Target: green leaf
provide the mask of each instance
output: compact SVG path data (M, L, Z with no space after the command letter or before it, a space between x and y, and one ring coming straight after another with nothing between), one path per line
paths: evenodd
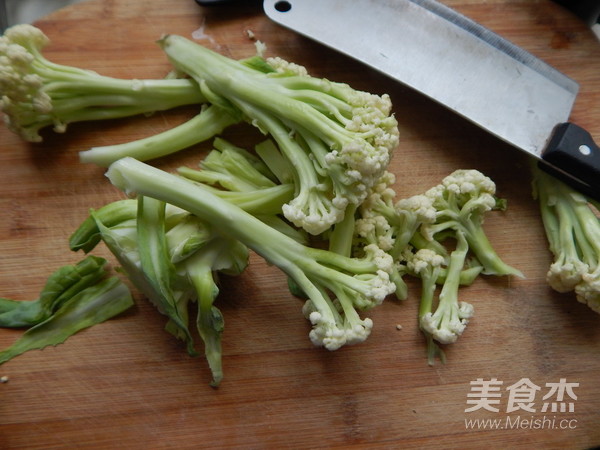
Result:
M37 324L47 319L68 300L83 290L96 283L105 276L106 272L104 268L107 260L93 256L89 256L75 265L67 265L60 268L50 275L39 297L35 300L25 301L12 300L4 298L0 299L0 327L11 328L29 327Z
M133 305L133 301L128 288L117 277L112 277L83 290L67 301L48 319L30 328L10 347L0 353L0 365L25 352L36 349L42 349L50 345L54 346L63 343L67 338L84 329L107 320L121 313Z

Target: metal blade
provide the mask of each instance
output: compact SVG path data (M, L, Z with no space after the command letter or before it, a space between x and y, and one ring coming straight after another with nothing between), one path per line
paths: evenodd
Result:
M352 57L423 93L507 142L540 157L556 125L567 121L578 90L577 83L528 53L466 17L437 2L429 0L266 0L263 5L266 14L276 22Z

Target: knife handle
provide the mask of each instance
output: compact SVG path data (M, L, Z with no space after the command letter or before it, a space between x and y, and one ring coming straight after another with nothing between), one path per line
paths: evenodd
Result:
M600 198L600 149L588 132L577 125L567 122L557 126L542 157L543 161L551 164L555 168L541 167L545 170L552 173L583 193L596 199Z
M570 10L583 20L590 27L597 23L600 23L600 3L596 0L553 0L557 3Z

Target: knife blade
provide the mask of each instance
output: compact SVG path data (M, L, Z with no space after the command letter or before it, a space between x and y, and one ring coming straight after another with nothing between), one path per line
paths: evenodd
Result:
M586 194L596 198L600 197L600 149L587 131L568 121L579 87L576 82L536 57L461 14L434 0L263 0L265 15L277 23L345 54L424 94L508 143L527 152L539 161L541 167Z

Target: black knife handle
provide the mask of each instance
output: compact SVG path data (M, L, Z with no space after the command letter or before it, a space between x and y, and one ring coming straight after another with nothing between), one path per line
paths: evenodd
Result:
M587 23L588 27L600 22L600 2L597 0L553 0L557 3L570 10Z
M547 147L542 155L542 159L555 168L540 167L558 177L583 193L596 199L600 198L600 149L588 132L577 125L569 122L557 125ZM567 174L561 173L562 170Z

